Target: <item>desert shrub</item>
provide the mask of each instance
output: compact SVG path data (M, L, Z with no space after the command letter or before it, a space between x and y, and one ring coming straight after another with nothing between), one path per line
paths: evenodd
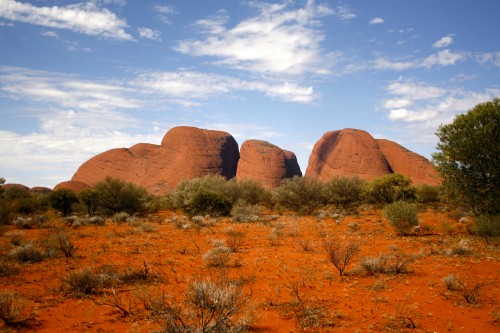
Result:
M4 199L0 197L0 225L6 225L10 223L10 219L11 211L8 203L7 200Z
M232 250L223 243L225 242L216 241L211 249L204 254L203 258L206 263L207 267L224 268L228 266L231 258L231 254Z
M26 320L27 305L25 300L21 298L19 294L15 292L3 290L4 291L0 291L0 317L4 322L5 324L9 326L22 322Z
M102 267L98 270L94 270L88 267L81 270L72 272L62 279L62 289L74 296L81 297L89 295L98 294L106 287L110 287L117 283L119 275L113 266L106 267Z
M148 201L150 197L146 190L142 187L116 179L108 177L103 182L97 183L94 187L95 191L97 191L99 200L99 206L103 208L109 215L120 212L127 212L129 215L144 210L146 202Z
M492 238L496 238L500 237L500 215L481 215L476 217L474 221L473 231L476 235L484 238L489 242Z
M217 175L207 175L205 177L182 181L176 187L169 195L169 199L174 207L184 211L188 211L194 196L203 191L209 191L225 195L230 198L229 193L228 181L224 177Z
M264 210L262 206L258 205L249 204L245 201L240 200L235 203L231 209L230 214L235 222L255 222L259 220L259 215L263 214Z
M432 203L437 202L439 201L440 191L440 187L438 186L433 186L424 184L417 187L416 188L416 201L419 203Z
M324 248L326 252L328 260L332 263L339 272L340 276L344 275L347 266L359 251L359 245L353 242L347 242L341 239L329 239L324 242Z
M105 224L105 219L103 217L99 216L93 216L89 218L87 222L89 223L87 224L98 226L104 226Z
M59 231L53 236L56 243L57 249L65 256L63 257L69 258L73 257L76 252L77 248L71 240L68 234L65 233L61 231Z
M393 275L406 274L410 272L409 264L415 260L415 256L405 253L401 252L397 249L390 253L382 253L377 257L369 256L365 258L361 261L361 268L369 274L373 275L384 274Z
M292 210L301 214L311 214L325 203L324 197L323 184L319 179L310 177L300 177L296 176L290 179L284 179L279 187L275 188L273 192L273 199L276 204L281 207Z
M250 325L249 317L245 315L250 299L243 291L241 285L228 282L213 282L210 280L202 280L191 283L186 294L184 305L187 307L182 308L177 305L166 304L161 313L162 321L162 332L167 332L171 333L180 332L201 332L208 333L231 332L237 333L246 331Z
M413 204L403 201L398 201L393 203L386 206L383 211L384 216L394 228L398 232L403 235L408 235L412 228L419 224L417 206Z
M451 291L458 291L463 289L464 285L462 281L458 277L453 274L450 274L442 279L447 289Z
M400 174L388 174L372 181L369 185L367 194L370 201L377 203L385 203L389 204L398 201L411 201L415 200L416 192L416 188L412 184L412 180Z
M128 213L124 212L118 212L114 214L113 215L111 219L111 220L116 223L124 223L129 221L130 217L130 216Z
M82 204L86 207L87 213L91 218L96 212L99 206L99 192L94 188L86 188L78 193L78 198Z
M238 231L232 230L228 230L226 233L226 239L225 243L226 243L228 248L233 252L237 252L242 243L245 236L245 233Z
M30 229L38 227L38 224L37 220L32 217L24 216L18 216L14 219L13 223L16 228L21 229Z
M338 176L334 177L324 185L325 196L327 204L332 204L338 207L347 208L360 203L361 202L363 193L367 182L358 177L346 177Z
M361 268L369 274L374 275L385 273L386 270L387 258L385 255L381 255L377 257L369 256L365 258L361 261Z
M60 190L55 190L49 193L48 197L51 207L61 212L65 216L69 215L71 208L73 204L79 202L77 196L72 190L68 189L58 189Z
M32 243L27 243L11 251L9 256L14 259L22 263L33 263L43 261L44 255L42 251Z
M186 209L185 212L191 216L198 215L223 216L228 216L230 213L232 207L232 203L228 197L225 194L209 190L202 189L193 196Z
M10 238L10 243L15 246L20 246L25 241L24 236L24 232L20 231L12 231L7 233L4 235Z
M228 182L228 190L227 194L231 199L233 203L239 202L243 202L249 205L262 205L266 206L270 204L271 200L271 195L270 191L264 188L261 183L252 179L234 180L234 179Z

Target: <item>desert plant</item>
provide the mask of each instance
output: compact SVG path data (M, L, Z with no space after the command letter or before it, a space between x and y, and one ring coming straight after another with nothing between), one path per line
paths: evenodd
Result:
M263 213L263 207L259 205L255 205L249 204L245 201L238 200L232 207L230 214L235 222L254 222L258 220L260 215Z
M57 248L66 258L70 258L73 257L76 252L77 248L71 240L68 234L65 233L61 231L58 231L54 236Z
M241 179L235 180L233 179L227 183L227 189L225 193L230 197L232 202L235 203L239 201L253 206L262 205L267 206L271 201L271 195L270 191L264 188L262 184L258 181L251 179Z
M230 230L226 232L226 240L225 242L229 249L233 252L237 252L243 241L245 235L246 234L240 231Z
M301 214L311 214L325 203L324 190L323 191L324 185L319 179L311 177L301 177L295 176L295 177L283 180L280 186L274 189L273 195L273 199L277 205L283 207L283 208L292 210Z
M163 311L162 317L163 321L162 332L202 332L207 333L230 332L238 333L246 331L249 327L249 318L245 315L246 309L250 300L250 296L244 294L241 286L228 282L214 282L210 280L202 280L191 283L186 294L185 303L186 309L173 305L166 305Z
M388 174L372 181L368 187L368 196L370 200L376 203L384 203L389 204L398 201L414 201L416 193L416 188L412 184L412 180L400 174Z
M95 214L98 208L99 202L99 192L94 188L86 188L78 193L78 197L81 203L84 204L87 210L87 214L91 217Z
M9 237L10 239L10 243L15 246L20 246L25 241L24 236L24 232L20 231L13 231L5 234L5 236Z
M327 182L324 186L325 195L327 203L335 205L338 207L347 208L353 205L359 204L362 199L362 195L367 182L358 177L350 177L334 176L331 180Z
M87 224L99 226L104 226L105 224L105 219L103 217L99 216L93 216L89 218L87 222L89 223Z
M500 237L500 215L498 214L496 215L481 215L475 218L474 223L473 230L474 234L483 238L488 242L493 239Z
M447 289L451 291L455 291L462 290L464 286L463 282L456 276L454 274L450 274L442 279Z
M105 209L107 213L112 214L120 212L126 212L129 214L133 214L144 209L146 203L149 199L149 196L146 190L142 187L116 179L108 177L103 182L97 183L94 187L95 191L97 191L99 200L99 206Z
M421 185L419 185L416 189L416 201L419 203L424 203L422 204L429 203L438 202L439 200L440 188L439 186L433 186L425 184Z
M25 263L33 263L42 261L44 257L43 252L31 242L23 245L11 251L9 256L20 262Z
M298 243L304 252L313 252L314 250L314 242L308 239L299 239Z
M5 259L1 259L3 260L0 260L0 277L8 277L16 275L21 272L21 269L18 264Z
M99 294L106 285L108 285L113 278L114 277L106 272L97 272L89 268L85 268L78 271L72 272L63 279L62 288L74 296L79 297L95 294Z
M25 321L26 319L25 314L26 316L27 307L26 302L18 293L4 290L0 292L0 317L4 322L5 324L9 326Z
M398 201L393 203L386 206L383 211L384 216L394 228L398 232L403 235L408 235L413 227L417 226L419 223L416 205L403 201Z
M215 241L212 248L203 255L203 259L208 267L223 268L227 267L231 258L231 249L226 246L223 241Z
M324 248L326 252L327 256L329 260L335 267L339 272L340 276L344 275L347 266L359 251L359 245L353 242L347 242L341 239L336 239L329 239L325 240L324 244Z
M73 204L78 202L78 198L72 190L68 189L59 189L53 191L49 193L48 197L51 207L61 212L65 216L69 215L71 208Z
M230 213L232 207L232 203L228 197L224 194L209 190L205 190L203 189L196 193L192 198L185 212L192 216L199 215L222 216L228 216Z

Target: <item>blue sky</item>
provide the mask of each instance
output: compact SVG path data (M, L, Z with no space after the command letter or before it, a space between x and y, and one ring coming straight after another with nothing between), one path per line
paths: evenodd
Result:
M139 142L158 143L169 128L184 125L229 131L240 144L251 138L266 140L296 154L304 173L313 144L326 132L349 127L366 130L377 138L387 138L429 158L437 142L434 134L439 124L451 122L455 115L500 95L499 0L433 0L311 1L190 0L174 1L99 0L83 2L38 0L28 1L0 0L0 175L9 182L52 187L62 181L70 179L80 164L97 154L111 148L128 147Z

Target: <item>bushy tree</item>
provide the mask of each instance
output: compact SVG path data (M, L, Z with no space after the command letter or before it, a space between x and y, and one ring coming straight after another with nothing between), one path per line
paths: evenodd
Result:
M403 235L408 235L413 227L418 226L419 223L417 205L403 201L397 201L386 206L383 211L384 216L394 228L398 232Z
M261 183L255 180L251 179L242 179L236 180L234 179L228 182L228 195L233 203L239 202L243 202L250 205L266 205L270 203L271 199L271 195L270 191L263 187Z
M61 212L65 216L69 215L71 208L73 204L78 202L78 199L76 195L72 190L68 189L59 189L51 192L48 197L51 207Z
M221 216L229 216L232 206L232 202L225 194L205 189L200 189L192 198L188 205L185 209L185 212L192 216L200 215Z
M202 191L208 191L223 194L227 197L230 197L230 191L227 180L225 177L218 175L208 175L204 177L181 181L169 195L173 206L177 208L185 211L189 210L189 207L195 195L196 195Z
M279 187L275 188L273 194L273 198L277 205L297 212L301 214L311 214L325 203L324 192L324 184L319 179L310 177L302 177L296 176L290 179L284 179Z
M120 212L126 212L130 214L133 214L142 210L149 197L147 191L142 187L116 179L110 177L106 177L105 181L95 184L94 189L98 192L99 202L99 206L105 209L108 213L112 214Z
M411 179L400 174L394 173L396 174L388 174L374 180L369 184L368 195L373 202L380 203L390 203L401 200L406 201L411 201L415 200L416 194L416 188L412 184Z
M78 197L80 201L80 202L84 204L87 210L87 212L89 216L93 216L96 212L99 205L99 192L94 188L87 188L78 193Z
M500 99L496 98L492 101L479 104L464 114L458 115L451 124L441 125L436 132L439 142L437 146L438 151L433 156L433 160L444 181L444 187L450 193L454 194L459 201L469 205L478 213L500 214Z
M367 182L358 177L349 177L335 176L329 181L325 185L325 197L328 204L332 204L338 207L346 208L353 205L358 204L362 199L362 195Z

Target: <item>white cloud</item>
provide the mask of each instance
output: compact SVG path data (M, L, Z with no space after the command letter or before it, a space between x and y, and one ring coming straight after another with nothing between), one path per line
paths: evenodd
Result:
M393 70L400 71L414 68L417 66L416 65L415 61L396 61L390 60L386 58L376 58L373 65L376 69L383 70Z
M372 18L369 22L370 26L371 25L381 24L384 23L384 19L379 17L374 17L376 18Z
M440 124L450 123L457 114L463 113L472 108L476 105L500 96L500 89L490 89L483 92L470 91L460 88L443 88L434 86L419 82L409 81L398 81L388 85L387 90L388 94L388 98L381 103L382 108L387 112L388 120L401 122L404 124L401 129L406 135L412 137L415 141L435 142L436 138L434 134Z
M500 67L500 52L496 52L494 53L490 52L488 53L483 53L476 56L476 59L479 63L484 64L490 64L490 63L496 66Z
M424 59L422 65L424 67L431 67L437 65L444 66L448 66L453 65L458 62L466 59L466 57L463 53L453 52L447 49L446 49L430 56Z
M144 73L138 76L134 83L138 86L142 87L144 93L158 93L164 96L171 97L180 101L185 101L208 98L222 94L229 94L238 91L252 91L264 93L265 95L289 102L300 103L308 103L312 102L315 96L312 87L304 87L297 84L288 82L282 83L258 81L249 81L241 80L226 76L215 74L211 74L189 71L181 71L179 72L160 72Z
M350 8L345 5L339 5L333 12L336 16L340 18L341 20L346 21L356 18L357 16Z
M316 5L313 1L309 0L305 7L294 10L288 8L291 2L286 2L278 4L271 4L256 2L250 3L261 11L259 15L243 21L232 28L226 28L228 17L226 11L220 11L215 15L199 21L195 24L205 34L204 38L180 41L175 49L180 52L196 56L207 56L218 58L217 64L248 71L263 73L284 74L323 73L327 70L320 45L325 36L318 28L318 18L327 15L331 15L335 12L325 5ZM336 15L340 15L346 19L350 16L345 8L335 10Z
M441 48L446 47L452 44L453 42L453 35L450 35L443 37L434 43L433 46L435 48Z
M172 24L172 23L168 15L174 14L175 10L173 6L167 5L157 5L155 6L154 7L154 11L159 14L158 15L161 21L168 25Z
M91 2L68 5L64 6L38 7L28 3L23 3L13 0L2 0L0 3L0 16L7 19L17 21L54 28L65 29L89 35L101 36L107 38L122 40L133 40L132 36L125 32L127 25L126 21L119 18L112 12L107 9L101 9Z
M153 30L149 28L143 27L139 27L138 29L140 36L140 37L157 41L161 41L161 32L156 30Z

